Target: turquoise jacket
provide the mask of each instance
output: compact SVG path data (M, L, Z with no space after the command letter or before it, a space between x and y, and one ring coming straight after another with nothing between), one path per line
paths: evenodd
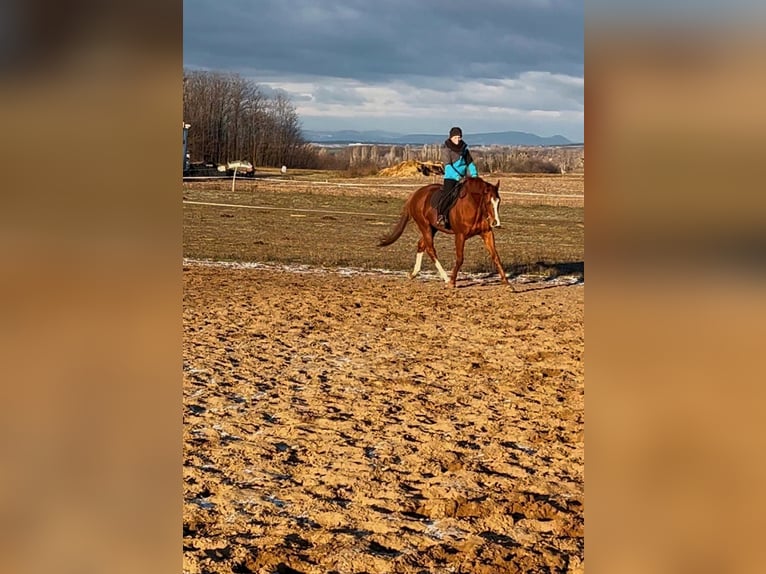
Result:
M447 139L444 143L443 153L444 175L445 179L459 180L465 176L467 171L473 177L478 177L478 171L466 143L462 141L456 146L451 140Z

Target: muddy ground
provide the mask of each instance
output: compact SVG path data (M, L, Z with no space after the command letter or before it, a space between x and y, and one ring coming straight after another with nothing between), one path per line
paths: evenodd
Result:
M184 266L184 527L184 573L299 573L584 572L584 331L584 285L537 281L525 283L517 276L509 288L490 278L462 278L453 291L430 277L410 281L402 275L348 274L202 265L189 262Z

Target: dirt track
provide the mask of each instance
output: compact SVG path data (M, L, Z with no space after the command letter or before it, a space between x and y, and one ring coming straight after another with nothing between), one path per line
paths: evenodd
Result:
M184 572L414 573L419 572L583 572L584 372L583 285L552 287L543 283L515 284L515 290L489 282L458 282L464 287L448 291L441 282L380 276L297 273L259 269L237 269L191 265L184 270Z

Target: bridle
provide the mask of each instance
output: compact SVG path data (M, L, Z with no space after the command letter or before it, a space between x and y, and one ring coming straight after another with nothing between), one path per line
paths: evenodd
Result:
M479 199L477 207L476 215L473 226L477 227L482 219L486 220L491 229L494 216L494 207L492 204L493 195L492 191L496 187L487 182L483 182L484 188L480 190L472 189L466 191L471 195L478 195ZM486 215L483 219L481 215L482 210L486 211Z
M493 227L492 223L494 218L494 205L492 204L493 194L491 190L496 189L490 184L485 182L485 187L482 191L482 198L481 196L482 208L487 211L485 219L490 227L491 228ZM477 216L478 219L478 213Z

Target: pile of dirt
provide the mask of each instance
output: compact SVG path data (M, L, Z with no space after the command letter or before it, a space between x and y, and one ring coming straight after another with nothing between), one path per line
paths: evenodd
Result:
M437 162L410 160L406 160L394 166L381 170L377 175L385 177L393 177L410 176L420 174L427 176L432 175L442 175L444 172L443 165Z

